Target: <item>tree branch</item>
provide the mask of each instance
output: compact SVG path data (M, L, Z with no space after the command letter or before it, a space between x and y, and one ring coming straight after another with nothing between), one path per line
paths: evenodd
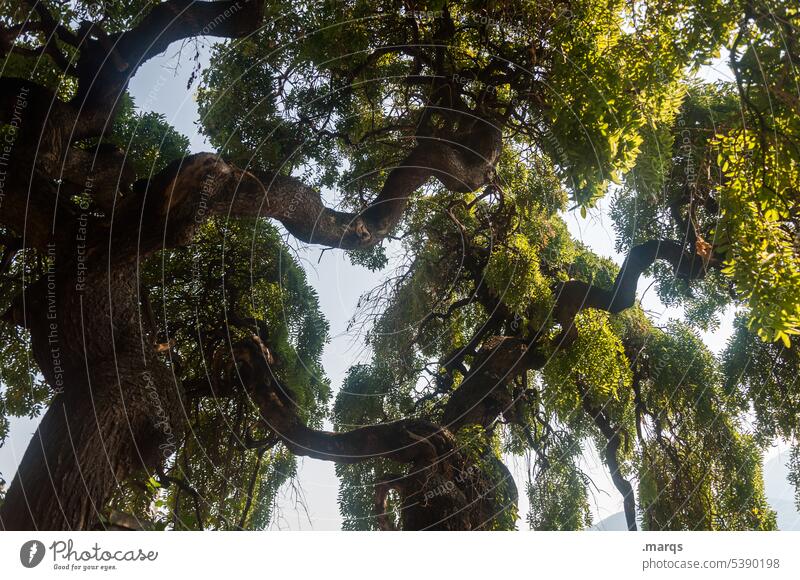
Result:
M632 248L620 270L611 289L603 289L583 281L573 280L561 284L557 292L555 311L555 318L562 326L562 334L558 342L562 347L572 342L577 336L574 324L574 319L578 312L589 307L604 310L610 313L618 313L634 305L638 281L642 273L657 260L664 260L673 265L677 276L686 279L701 279L711 267L717 267L720 263L712 256L700 256L696 251L691 253L685 250L683 244L669 240L650 240Z
M123 223L117 234L124 240L136 240L138 247L129 246L128 251L140 256L162 248L182 245L188 242L199 224L212 214L233 217L272 217L282 222L289 232L302 241L347 249L365 248L376 244L389 234L399 221L412 194L431 177L435 177L452 191L469 191L479 188L491 178L500 147L499 135L493 136L483 130L469 136L480 150L438 139L423 139L396 168L390 171L380 193L361 213L337 211L326 207L319 192L293 177L264 171L245 171L210 153L195 154L174 162L160 173L147 181L136 184L134 200L126 209L133 219L119 218ZM148 227L139 231L140 221Z
M240 378L246 387L252 391L266 426L295 454L323 460L349 464L376 458L390 459L398 462L419 465L432 465L457 455L452 435L437 425L420 419L408 419L364 427L339 433L310 429L296 412L295 404L290 395L274 377L269 363L270 355L268 350L256 336L240 343L234 348L235 362Z
M620 429L612 426L610 421L601 408L593 404L590 400L586 388L579 383L578 388L581 394L582 405L586 413L591 417L595 424L607 441L604 452L604 457L609 469L612 481L623 498L624 509L628 530L637 531L635 497L631 483L622 475L618 455L621 444L620 437Z

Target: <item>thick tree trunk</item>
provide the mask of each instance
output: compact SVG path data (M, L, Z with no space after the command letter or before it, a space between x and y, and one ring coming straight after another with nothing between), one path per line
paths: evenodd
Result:
M93 527L118 483L142 463L136 456L137 443L134 438L140 430L119 397L110 397L107 393L96 396L86 392L78 394L59 394L46 413L25 454L0 512L0 525L7 530L67 530L88 529ZM147 449L140 449L146 454L153 455Z
M100 514L120 481L138 470L152 471L177 449L184 420L180 388L169 370L158 357L140 319L136 291L135 264L118 264L109 273L99 266L107 261L102 255L88 262L86 275L65 257L69 252L57 253L51 271L28 291L23 320L31 333L34 355L43 374L57 394L28 447L0 511L0 519L5 529L90 529L96 525Z
M46 277L25 290L3 317L4 321L30 330L34 355L46 382L55 390L55 397L25 455L0 511L0 521L6 529L79 529L92 528L119 480L141 467L152 471L179 443L184 422L181 387L158 356L140 315L136 264L158 248L164 222L149 223L135 207L124 216L117 206L114 238L100 219L64 201L71 188L87 188L87 154L71 146L77 140L103 136L109 132L121 97L138 68L173 42L198 35L238 38L251 34L261 26L264 4L259 0L214 1L172 0L156 5L129 31L107 35L100 26L92 27L92 33L75 32L57 22L42 3L30 3L37 15L29 25L48 33L47 52L59 66L66 67L66 60L52 39L56 38L77 50L78 60L68 74L77 76L77 93L69 103L61 102L51 90L23 79L0 78L0 122L12 126L5 161L13 169L5 185L0 224L22 237L23 246L36 248L52 262ZM127 169L114 157L100 160L92 196L97 206L109 210L118 186L123 188ZM193 216L169 241L186 240L202 216ZM153 232L153 244L141 248L139 228ZM0 57L11 49L3 44Z

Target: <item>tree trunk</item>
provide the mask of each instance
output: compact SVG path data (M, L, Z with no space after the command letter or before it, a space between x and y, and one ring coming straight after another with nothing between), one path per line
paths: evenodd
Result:
M184 420L180 385L155 353L155 348L140 319L136 291L136 270L133 264L117 264L110 273L101 268L85 276L69 261L58 255L50 272L28 292L24 321L31 333L33 351L39 367L57 394L27 449L0 511L1 527L12 530L76 530L93 528L115 489L124 478L140 470L151 472L177 449ZM87 266L90 271L107 259L101 257Z
M83 393L77 396L61 394L55 400L44 416L26 451L0 512L0 522L5 530L65 530L88 529L94 525L118 482L130 472L135 464L131 429L121 401L107 396L92 397L90 393Z

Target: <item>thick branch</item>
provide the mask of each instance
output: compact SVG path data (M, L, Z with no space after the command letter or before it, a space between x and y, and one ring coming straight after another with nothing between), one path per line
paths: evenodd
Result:
M267 427L278 436L287 448L297 455L341 463L355 463L376 458L383 458L419 466L436 464L449 458L453 459L457 454L452 434L435 424L417 419L409 419L369 426L339 433L310 429L299 416L290 394L280 384L271 373L269 352L257 336L238 344L235 350L235 360L240 377L245 385L253 391L255 399Z
M161 248L185 244L191 237L196 227L212 214L233 217L271 217L279 220L296 237L302 241L347 249L365 248L378 243L397 225L412 194L431 177L435 177L451 190L470 191L486 184L491 179L501 142L484 132L481 145L482 150L470 149L440 140L426 140L417 145L401 163L390 171L380 193L361 213L342 212L326 207L319 192L293 177L261 171L244 171L209 153L195 154L175 162L147 182L136 185L134 202L125 210L138 214L134 220L121 215L120 221L132 224L128 227L123 225L119 235L138 242L140 247L128 249L140 256ZM138 223L148 224L139 238Z
M241 215L262 215L279 219L291 233L303 241L348 249L368 247L377 243L390 233L402 216L411 195L433 176L450 190L463 192L476 190L490 181L502 143L495 128L483 123L481 130L470 135L472 146L436 139L422 139L400 163L390 171L380 192L372 202L360 213L339 212L325 207L319 193L295 178L263 172L254 172L267 189L267 199L249 197L238 190L230 192L215 203L215 211Z
M443 423L451 432L457 432L463 425L476 424L488 427L501 415L509 414L517 402L510 387L511 382L526 371L543 367L547 359L538 349L536 344L532 344L514 337L497 336L487 340L472 362L469 373L448 400L444 410Z
M613 313L618 313L634 305L638 281L643 272L659 259L664 260L673 265L677 276L686 279L701 279L711 267L716 267L719 263L712 257L708 258L686 251L683 244L669 240L650 240L632 248L621 268L611 289L603 289L583 281L573 280L562 284L558 292L554 315L562 327L562 339L569 343L575 338L574 319L578 312L586 308L594 308Z
M129 81L143 63L162 52L173 42L201 35L234 38L239 38L256 32L263 21L263 2L259 0L234 0L214 2L199 2L192 0L170 0L155 6L134 29L122 33L107 34L98 23L84 22L76 34L56 22L41 2L33 2L41 20L30 25L13 25L0 31L0 53L9 52L13 43L11 36L26 28L39 30L46 35L43 45L27 51L49 53L61 68L78 76L78 86L74 97L67 103L60 101L53 91L37 85L26 100L25 134L36 139L30 143L18 142L20 167L28 166L35 156L37 162L52 178L58 178L58 172L70 143L75 140L99 137L111 130L114 115ZM0 82L0 121L8 123L19 104L14 88L25 80L7 77ZM56 44L56 38L78 49L79 55L74 68L61 54Z
M258 30L263 20L263 2L259 0L228 0L213 2L199 2L195 0L170 0L154 6L135 28L118 34L107 35L100 26L90 23L82 29L81 52L77 66L79 88L71 104L81 108L80 115L87 120L91 118L104 122L109 118L128 82L143 63L163 52L174 42L198 36L209 36L231 38L239 38L252 34ZM92 129L103 128L92 123Z

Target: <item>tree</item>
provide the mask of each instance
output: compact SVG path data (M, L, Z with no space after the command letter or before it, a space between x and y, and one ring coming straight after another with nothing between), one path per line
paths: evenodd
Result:
M531 456L529 524L536 529L576 529L589 525L588 484L577 459L585 445L596 445L622 498L629 529L645 528L773 529L776 517L765 500L759 458L774 435L797 438L797 344L791 337L800 332L797 145L800 127L795 93L798 13L791 5L757 0L657 3L616 1L409 2L396 0L301 2L141 0L116 4L50 2L7 2L0 14L0 53L5 57L0 108L5 142L0 221L3 249L3 414L45 414L0 507L5 529L79 529L115 524L122 512L171 528L245 528L266 526L276 489L293 474L296 455L337 462L345 527L356 529L508 529L516 526L518 490L502 459L507 454ZM319 362L328 324L274 220L296 240L346 251L353 262L377 270L386 267L389 243L403 252L396 274L365 294L353 323L365 325L374 360L352 368L329 413L330 387ZM125 89L141 65L175 42L218 37L198 95L203 130L218 152L187 155L187 142L157 116L136 113ZM607 194L625 263L618 268L571 238L562 215L570 207L586 212ZM687 321L656 328L635 300L639 280L650 273L664 302L684 306ZM740 307L743 319L720 361L697 337L730 304ZM692 74L727 48L735 83L702 84ZM326 207L321 192L328 187L341 192L343 208ZM744 427L750 405L756 406L756 432ZM321 429L326 416L336 431Z

